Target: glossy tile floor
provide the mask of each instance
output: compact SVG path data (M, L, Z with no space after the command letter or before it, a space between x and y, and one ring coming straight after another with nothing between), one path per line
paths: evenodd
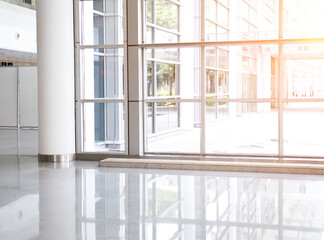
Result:
M222 239L233 240L256 239L324 239L324 176L289 175L186 171L98 168L98 162L77 161L70 164L39 163L36 156L1 155L0 160L0 239L7 240L45 239L66 240L82 239L86 240L97 239L181 239L185 240L198 239Z

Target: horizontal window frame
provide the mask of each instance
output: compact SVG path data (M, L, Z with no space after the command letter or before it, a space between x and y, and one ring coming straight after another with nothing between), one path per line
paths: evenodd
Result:
M87 98L85 99L80 99L79 102L82 103L126 103L124 102L128 100L127 99L115 98L117 99L109 98L90 98L92 99Z
M284 38L280 39L275 39L253 40L245 40L223 41L202 41L190 42L168 43L153 43L147 44L149 43L138 44L137 46L145 49L162 48L175 48L202 47L225 46L231 46L254 45L276 45L280 44L284 45L297 44L324 44L324 38L289 38L285 39Z
M253 99L249 98L243 99L245 98L234 99L230 99L210 98L203 99L197 96L197 98L179 98L172 96L169 98L163 97L156 97L152 98L152 97L143 100L144 103L163 103L168 102L172 103L199 102L199 103L204 102L211 102L240 103L274 103L278 102L278 98L268 99L270 98L265 98ZM222 94L222 96L226 95L228 94Z

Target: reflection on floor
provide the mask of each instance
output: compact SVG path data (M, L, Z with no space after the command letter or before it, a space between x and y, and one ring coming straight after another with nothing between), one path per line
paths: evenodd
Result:
M264 174L188 171L98 168L98 162L78 161L66 164L39 163L37 157L37 135L32 132L21 132L19 134L5 130L0 132L0 240L16 239L52 240L133 239L153 240L178 239L188 240L195 239L226 239L230 240L271 239L306 239L319 240L324 238L324 176Z
M19 130L10 130L0 129L0 155L29 155L27 156L34 155L34 156L38 155L38 130L33 129Z
M0 159L0 239L58 239L62 240L85 239L182 239L186 240L195 239L266 239L324 239L324 177L318 176L248 174L238 173L128 169L99 169L97 162L77 162L70 164L39 163L36 157L2 157Z

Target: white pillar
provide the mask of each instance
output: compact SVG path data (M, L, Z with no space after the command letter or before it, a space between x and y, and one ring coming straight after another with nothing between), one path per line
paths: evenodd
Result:
M37 43L38 61L38 98L39 120L39 155L41 160L72 160L75 152L74 100L74 57L73 28L73 0L37 0L36 4L37 10Z
M141 0L127 0L128 22L128 93L129 91L128 100L128 116L129 120L128 139L129 147L128 151L129 155L138 156L143 154L143 123L142 114L143 116L142 107L143 103L142 82L142 77L140 69L142 68L142 55L141 57L142 52L140 47L137 46L142 42L141 31Z

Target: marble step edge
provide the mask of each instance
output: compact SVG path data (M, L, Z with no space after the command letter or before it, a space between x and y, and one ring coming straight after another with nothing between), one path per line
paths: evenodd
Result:
M99 167L122 168L134 168L157 169L182 170L191 170L214 171L228 171L268 173L278 173L299 174L324 175L324 164L316 164L281 163L270 163L242 162L219 161L193 160L178 160L156 159L139 159L117 158L108 158L101 161L100 160Z

